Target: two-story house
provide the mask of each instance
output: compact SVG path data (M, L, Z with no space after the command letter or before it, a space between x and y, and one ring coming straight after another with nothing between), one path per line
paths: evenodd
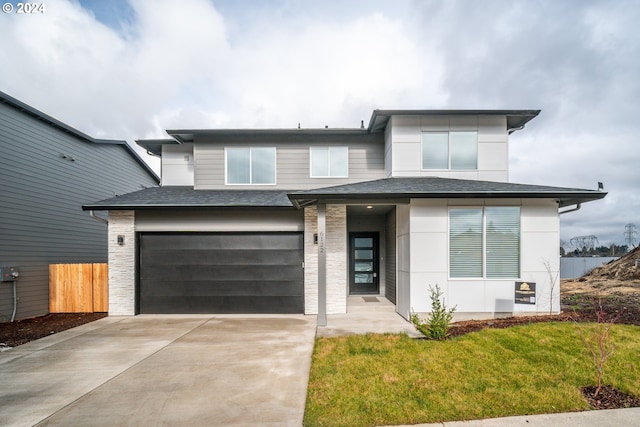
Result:
M550 274L559 270L559 214L575 205L605 197L606 193L590 190L509 183L508 137L538 115L539 110L375 110L367 127L348 129L230 129L167 130L172 139L138 141L139 145L162 159L162 185L84 206L86 210L109 210L109 305L111 314L162 313L296 313L319 314L319 322L328 314L348 312L350 295L375 295L388 298L405 319L413 312L430 312L429 287L438 284L445 292L447 305L457 305L457 312L477 316L559 311L559 285L550 284ZM514 294L518 285L525 296Z

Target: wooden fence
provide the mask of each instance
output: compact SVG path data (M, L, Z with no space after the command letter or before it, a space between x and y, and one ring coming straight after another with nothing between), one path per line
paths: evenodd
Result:
M50 313L108 312L108 264L103 263L99 264L49 264L49 287L50 291L49 308Z

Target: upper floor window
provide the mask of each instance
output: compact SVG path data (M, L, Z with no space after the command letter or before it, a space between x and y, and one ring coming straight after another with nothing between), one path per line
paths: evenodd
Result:
M473 131L461 131L457 132L426 132L422 134L422 169L436 169L443 170L447 169L456 170L473 170L477 169L478 146L477 137L477 132Z
M310 147L310 173L311 177L348 177L348 147Z
M477 208L451 208L449 212L449 265L451 278L519 278L520 274L520 207L479 207Z
M267 185L276 183L276 147L227 147L225 151L226 153L226 184L258 184Z

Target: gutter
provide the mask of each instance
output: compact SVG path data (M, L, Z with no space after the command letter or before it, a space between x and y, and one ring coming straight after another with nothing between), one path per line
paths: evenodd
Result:
M559 211L559 215L565 214L570 212L574 212L575 211L580 210L581 207L581 203L577 203L575 208L570 209L563 211Z
M89 213L90 216L95 220L104 224L108 224L109 223L107 219L101 217L96 215L94 211L95 210L90 210Z

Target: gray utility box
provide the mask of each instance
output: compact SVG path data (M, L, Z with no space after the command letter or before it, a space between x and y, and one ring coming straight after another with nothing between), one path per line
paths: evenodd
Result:
M19 274L17 268L15 267L0 267L0 282L10 282L14 281L18 278Z

